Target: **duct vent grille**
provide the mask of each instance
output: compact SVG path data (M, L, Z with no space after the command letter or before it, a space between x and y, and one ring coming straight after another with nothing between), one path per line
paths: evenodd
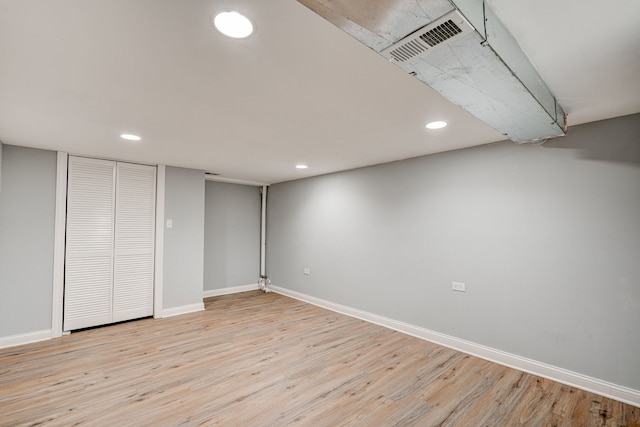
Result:
M462 30L451 20L449 20L444 23L429 31L420 36L420 38L432 47L462 32Z
M422 56L445 42L461 36L474 30L468 22L455 10L419 29L381 52L381 54L391 60L402 62L406 62L416 57Z
M394 50L390 51L390 54L395 60L403 62L427 50L427 47L418 40L412 40Z

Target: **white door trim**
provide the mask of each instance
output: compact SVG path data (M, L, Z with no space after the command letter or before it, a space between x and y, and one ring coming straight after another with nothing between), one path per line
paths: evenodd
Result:
M155 258L154 273L154 318L163 318L163 267L164 243L165 189L166 165L157 165L156 204Z
M68 152L57 152L57 161L56 192L54 240L54 252L52 294L52 317L51 338L61 337L63 333L64 278L65 260L66 215ZM158 165L156 197L156 229L154 279L154 317L158 318L162 317L162 308L164 233L165 174L166 165Z
M56 338L62 336L63 330L63 309L64 287L65 251L66 221L67 178L68 160L68 153L64 152L57 152L56 196L55 208L54 231L53 283L52 286L52 303L51 338Z

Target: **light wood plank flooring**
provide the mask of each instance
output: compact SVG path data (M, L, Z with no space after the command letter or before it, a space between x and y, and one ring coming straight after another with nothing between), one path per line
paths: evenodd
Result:
M212 425L235 426L518 426L640 426L640 409L530 375L276 294L263 294L257 291L206 299L206 311L164 319L147 319L74 333L59 339L0 350L0 426L40 425L145 426Z

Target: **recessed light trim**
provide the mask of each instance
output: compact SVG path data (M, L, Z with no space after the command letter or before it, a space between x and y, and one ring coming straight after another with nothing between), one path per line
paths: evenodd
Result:
M224 35L235 39L245 38L251 35L254 31L254 25L250 19L236 11L224 11L216 14L213 19L213 23L216 29Z
M305 164L297 164L296 167L298 169L306 169L309 167Z
M124 133L120 135L121 138L130 141L140 141L142 138L140 136L132 134L130 134Z
M447 126L447 122L443 121L434 121L426 124L426 128L431 129L439 129L443 128Z

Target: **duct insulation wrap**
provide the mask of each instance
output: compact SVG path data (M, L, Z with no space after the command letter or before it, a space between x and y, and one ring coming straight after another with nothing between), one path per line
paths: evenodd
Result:
M446 0L297 0L429 86L451 101L480 119L512 140L518 142L531 142L564 135L566 131L565 113L513 37L482 0L456 0L453 4Z

